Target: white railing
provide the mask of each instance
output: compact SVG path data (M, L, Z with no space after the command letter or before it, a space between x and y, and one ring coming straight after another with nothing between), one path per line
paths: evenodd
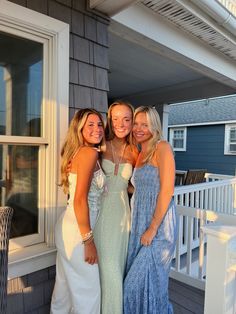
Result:
M231 225L236 226L236 216L218 213L212 211L177 205L177 212L179 216L179 225L175 256L170 276L175 279L198 288L204 290L205 286L206 264L206 238L200 228L213 222L224 225ZM195 243L196 236L198 240L197 248ZM197 231L195 230L197 225Z
M212 210L218 212L236 215L236 177L230 177L232 178L222 180L217 174L218 178L215 177L209 175L206 179L210 182L204 182L204 183L188 185L178 186L175 187L174 197L176 205L180 205Z
M206 314L236 314L236 226L226 226L222 225L218 226L212 225L203 228L203 232L207 235L207 239L208 243L207 250L206 280L204 312Z
M231 215L236 215L236 177L231 177L230 179L226 179L222 180L226 176L213 174L209 174L206 179L211 182L208 182L197 184L179 186L175 187L174 198L175 204L187 207L198 208L205 210L210 210L219 213ZM188 228L188 219L184 218L180 225L183 234L181 242L180 250L180 254L185 254L187 251L187 240L188 236L187 232ZM193 228L192 249L199 248L199 224L197 219L193 219Z
M218 174L210 173L206 173L205 176L206 182L218 181L219 180L232 179L235 177L231 175Z

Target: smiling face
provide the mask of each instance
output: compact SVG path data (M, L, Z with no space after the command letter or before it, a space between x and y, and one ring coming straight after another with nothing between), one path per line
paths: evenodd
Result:
M84 144L88 146L92 146L100 143L104 135L104 131L103 124L99 116L95 114L89 114L83 127L82 131L82 135L84 140Z
M144 112L139 112L135 117L133 128L133 135L137 143L143 144L149 141L152 137L153 136L149 129L148 121L147 118L147 114Z
M125 138L131 132L132 128L132 113L131 109L127 106L123 105L115 105L112 109L111 114L112 128L114 133L117 138Z

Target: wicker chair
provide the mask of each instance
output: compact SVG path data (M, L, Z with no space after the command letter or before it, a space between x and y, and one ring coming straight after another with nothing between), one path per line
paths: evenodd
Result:
M10 227L13 213L13 209L10 207L0 207L0 313L2 314L6 313L7 307L7 285L8 265L8 251L9 241Z

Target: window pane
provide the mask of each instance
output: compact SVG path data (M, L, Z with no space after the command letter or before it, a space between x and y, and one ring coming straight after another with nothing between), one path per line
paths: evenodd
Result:
M236 152L236 144L231 144L229 145L230 147L230 152Z
M173 134L174 139L183 139L184 133L184 131L182 130L174 130L174 136Z
M230 142L236 143L236 128L232 127L231 129L230 127Z
M179 139L173 139L173 147L176 148L183 148L183 140Z
M42 90L43 68L43 45L39 43L0 32L0 40L1 44L0 55L0 135L34 136L40 136L40 123L35 126L29 126L29 121L33 121L37 118L40 122L42 111Z
M32 234L38 232L38 157L39 147L35 146L11 145L0 145L0 155L1 187L0 192L1 202L1 206L7 205L13 207L14 211L11 229L11 238Z

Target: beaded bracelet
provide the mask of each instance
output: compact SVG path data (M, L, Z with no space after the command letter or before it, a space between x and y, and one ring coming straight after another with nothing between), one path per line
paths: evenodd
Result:
M87 244L91 243L94 239L94 238L92 235L90 238L84 241L82 241L82 244L86 245Z
M92 238L93 238L93 232L91 229L89 232L84 234L83 236L82 234L82 242L83 244Z

